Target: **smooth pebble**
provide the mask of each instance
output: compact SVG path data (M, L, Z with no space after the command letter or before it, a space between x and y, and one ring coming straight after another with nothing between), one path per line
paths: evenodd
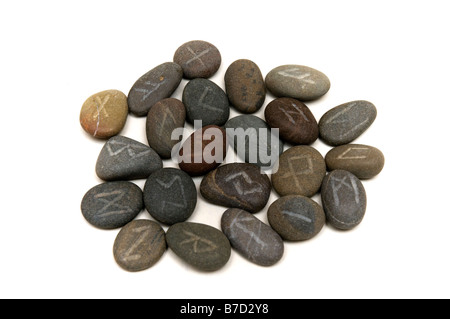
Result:
M199 40L194 40L183 44L175 52L173 61L181 66L183 70L184 77L188 79L201 78L208 78L214 75L218 70L221 64L221 55L218 49L212 44L208 42Z

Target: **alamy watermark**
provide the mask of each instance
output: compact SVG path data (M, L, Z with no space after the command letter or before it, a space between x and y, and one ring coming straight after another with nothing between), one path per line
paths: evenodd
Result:
M181 139L188 134L187 128L178 128L173 131L171 136L172 140L181 140L173 148L171 153L173 161L188 163L220 163L224 162L233 163L238 161L238 158L246 162L258 165L263 173L276 173L278 167L277 163L283 147L279 140L279 128L270 129L264 128L226 128L226 136L223 136L223 131L215 127L213 127L203 130L202 121L195 120L194 123L194 134L188 136L194 140L187 143ZM226 158L224 153L223 142L225 138L227 146L234 147L235 151L228 151ZM183 155L178 154L182 145L183 147ZM208 142L206 146L203 147L204 142Z

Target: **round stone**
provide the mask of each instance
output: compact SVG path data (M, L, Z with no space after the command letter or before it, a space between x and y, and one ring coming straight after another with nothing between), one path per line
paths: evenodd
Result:
M147 220L134 220L123 227L117 236L114 244L113 251L114 257L117 263L124 269L131 272L137 272L150 268L160 260L167 248L165 237L165 232L159 224L153 221Z
M319 135L319 130L317 122L314 116L308 107L298 100L290 98L278 98L269 103L265 110L265 118L269 126L273 128L278 128L280 137L285 141L295 145L308 145L314 143L317 139Z
M221 166L204 177L200 187L200 192L204 198L214 204L232 208L238 208L243 209L251 213L256 213L262 210L266 205L269 199L271 191L271 186L270 181L267 175L262 173L260 168L256 165L244 163L234 163Z
M164 159L170 159L171 157L173 147L179 143L182 139L182 133L174 139L171 138L175 129L183 129L184 127L186 116L186 112L184 104L178 100L173 98L169 98L157 102L150 110L147 117L146 128L147 139L150 146Z
M297 195L311 197L319 191L321 184L326 173L326 167L324 159L320 153L315 149L309 146L297 146L289 149L280 156L278 164L278 171L272 175L272 180L273 186L280 196Z
M278 97L288 97L300 100L301 101L308 101L315 100L326 94L330 88L330 82L327 76L321 72L310 67L298 65L283 65L271 70L266 77L266 85L268 90Z
M231 246L226 236L219 230L210 226L202 224L184 222L176 224L170 227L167 232L167 242L170 249L185 262L199 270L208 272L217 271L227 264L231 255Z
M366 198L366 193L362 183L357 177L349 172L342 170L334 170L324 178L323 184L321 190L322 202L327 218L328 223L338 229L345 230L353 229L361 223L365 215L367 199Z
M136 185L130 182L121 181L117 182L110 182L101 184L96 186L87 192L82 201L81 206L82 214L89 223L94 226L101 229L114 229L119 228L127 224L135 218L140 213L144 206L143 201L143 195L141 189Z
M223 215L221 221L222 230L229 240L232 247L240 253L243 257L256 264L263 266L271 266L280 261L284 253L284 243L278 234L270 227L262 222L250 213L240 209L233 208L226 211Z
M228 147L226 133L220 126L210 125L196 131L187 139L180 150L178 161L180 169L192 176L202 176L218 167L224 160L226 156Z
M187 117L187 121L192 124L196 121L202 120L202 126L215 125L221 126L221 125L225 124L228 119L230 114L230 110L228 98L224 91L212 81L205 79L195 79L188 82L183 91L183 102L186 108Z
M243 113L254 113L260 109L264 103L266 95L266 89L263 76L258 66L253 61L243 59L233 62L227 69L225 76L225 84L227 93L231 104L239 111Z
M197 203L197 193L195 185L191 177L181 170L173 168L164 168L152 174L146 182L144 189L144 200L145 206L150 215L158 221L164 224L171 225L177 223L186 221L192 215Z
M378 149L372 146L357 144L348 144L333 148L326 154L325 159L328 170L332 171L337 169L349 171L350 172L360 179L369 179L374 177L380 173L384 167L385 159L383 153Z
M321 231L326 221L325 213L321 206L314 201L307 197L295 195L283 197L273 203L268 210L268 219L271 226L284 240L291 241L305 241L313 238Z
M127 98L125 94L117 90L107 90L93 95L85 101L82 107L80 115L80 122L83 129L89 134L96 138L107 139L120 133L124 127L128 116L128 109Z
M201 78L208 78L214 75L218 70L221 64L221 55L218 49L212 44L205 41L196 40L188 42L179 47L175 53L173 61L181 66L183 70L184 77L188 79Z
M109 139L104 146L99 155L96 166L96 172L98 177L106 181L145 179L152 173L164 167L161 159L155 151L146 145L126 137L122 136L116 136Z
M330 110L323 115L319 122L320 138L330 145L337 146L347 144L353 141L365 132L372 124L375 120L377 115L377 109L373 104L367 101L353 101L338 106Z
M275 163L283 151L284 145L276 135L272 133L271 129L265 121L254 115L240 115L229 120L225 125L229 141L233 144L234 149L239 157L247 163L251 163L264 168L271 168Z
M158 102L166 98L169 98L178 87L182 79L183 73L182 69L178 64L171 62L167 62L156 67L145 74L135 82L130 91L128 97L128 105L131 113L139 117L147 116L150 109Z

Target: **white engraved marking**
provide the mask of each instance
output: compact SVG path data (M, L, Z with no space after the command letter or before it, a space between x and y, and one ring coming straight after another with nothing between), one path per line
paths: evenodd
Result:
M327 120L325 123L328 124L332 122L334 122L334 120L340 117L344 114L350 111L357 103L352 103L336 114ZM340 120L342 121L338 121L335 123L343 123L347 121L343 120L345 121Z
M124 213L131 213L132 209L127 206L117 204L117 202L121 200L124 197L125 193L118 191L107 193L103 193L95 195L94 198L98 199L101 202L105 204L105 205L97 214L98 217L108 217L112 215L116 215ZM112 200L105 199L105 197L113 197ZM111 208L116 210L107 211Z
M335 206L339 206L340 204L339 194L339 190L344 186L352 190L354 195L355 195L355 201L358 205L359 203L359 191L356 182L352 177L350 180L351 184L348 184L346 181L348 177L349 176L345 176L342 180L337 178L334 175L331 179L331 183L335 205Z
M210 52L212 48L211 47L206 50L203 51L197 55L190 47L187 47L187 49L193 56L194 57L190 59L184 64L187 65L191 63L196 60L198 60L202 65L202 66L206 67L204 63L201 59L201 57L205 55Z
M94 137L97 135L100 123L100 114L103 110L105 117L109 117L109 113L108 115L106 108L105 110L106 103L109 101L110 97L110 94L106 95L104 101L98 96L95 98L95 102L97 111L96 117L95 115L94 118L97 117L96 129L93 135Z
M290 69L278 72L280 75L296 79L302 81L300 82L304 82L302 86L302 90L303 89L305 88L307 84L305 83L311 84L315 84L315 81L307 78L311 76L311 74L309 73L304 73L298 68L292 68Z
M224 110L220 108L212 106L204 102L205 99L209 92L211 92L213 89L209 87L205 87L205 88L199 100L199 104L205 108L210 110L220 112L222 113Z
M159 185L165 189L168 189L172 187L175 182L177 182L179 186L182 198L182 203L176 203L164 201L163 202L161 210L164 211L166 207L166 205L171 205L183 209L187 207L187 202L186 200L184 187L181 180L180 176L174 176L172 180L167 183L164 182L158 179L156 179L156 181Z
M351 147L347 149L344 152L338 156L337 159L342 160L362 159L366 159L367 157L368 156L360 153L363 153L359 151L369 151L369 148L363 147ZM357 151L356 154L350 155L351 154L347 155L347 154L352 152L353 151Z
M295 213L288 211L284 210L283 209L282 214L290 216L297 219L300 219L308 223L312 223L312 220L309 218L301 214Z
M341 138L345 137L349 135L355 131L360 127L362 126L369 121L369 118L366 119L366 120L355 126L350 130L340 135L340 139Z
M280 110L287 116L289 120L292 124L297 124L292 116L293 115L300 114L306 122L309 122L308 118L306 116L302 110L294 103L290 104L298 111L298 113L292 110L289 111L282 107L280 107Z
M143 97L142 98L142 102L144 101L155 91L165 82L165 79L163 79L160 83L156 84L150 81L145 82L145 85L151 86L152 88L150 90L146 88L135 88L135 91L142 93L144 93Z
M193 247L194 253L204 253L211 252L217 249L218 247L211 241L207 239L201 237L193 233L184 230L185 235L189 236L189 238L184 241L180 243L180 245L184 245L186 244L193 243ZM203 243L205 247L201 248L199 244L199 243Z
M312 158L308 155L304 155L300 156L294 157L289 158L288 163L289 171L279 178L293 178L296 186L298 190L302 190L303 188L300 183L298 176L303 175L309 174L313 173L313 165ZM294 161L297 161L302 162L306 161L308 167L304 169L296 172L295 168L294 167Z
M136 233L140 234L122 256L122 260L126 262L139 260L142 256L141 254L133 254L133 253L147 238L150 234L151 232L148 225L143 227L137 228L132 231Z
M264 192L262 186L258 183L253 181L250 177L246 172L239 172L229 176L224 180L227 182L234 181L233 184L238 194L242 196L256 193L260 193ZM246 191L244 191L242 186L241 181L237 180L239 177L243 177L242 178L246 183L250 185L257 184L253 188Z
M161 121L159 135L161 138L163 135L163 131L165 127L165 122L166 124L167 117L169 117L172 119L173 123L176 123L176 120L170 108L168 108L164 110L162 122Z
M110 156L116 156L120 154L124 151L126 150L129 156L133 159L141 157L146 155L152 151L148 148L149 147L133 144L135 145L132 145L114 140L107 142L107 149L109 153Z

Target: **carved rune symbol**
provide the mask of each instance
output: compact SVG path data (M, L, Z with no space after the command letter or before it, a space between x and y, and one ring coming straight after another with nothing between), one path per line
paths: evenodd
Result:
M280 178L293 178L297 189L302 190L303 188L300 183L299 176L313 173L313 165L312 158L308 155L304 155L300 156L294 157L289 158L288 163L289 170ZM298 170L300 166L301 165L306 162L307 167L301 170ZM294 164L297 162L299 164Z
M97 213L97 217L106 217L119 214L126 213L131 213L132 209L128 206L117 204L125 195L125 193L118 191L107 193L103 193L95 195L94 198L106 205Z
M111 96L109 94L105 96L104 100L97 96L94 101L95 101L97 113L98 114L94 115L94 121L96 118L97 122L96 125L96 129L93 135L93 136L97 136L98 130L99 130L100 120L100 116L101 112L103 112L105 117L109 117L109 115L105 107Z
M191 232L187 231L183 231L189 238L179 244L182 245L193 243L193 247L194 253L202 253L211 252L217 249L218 247L211 241L205 238L203 238Z
M344 160L363 159L367 158L368 151L370 151L369 148L365 147L351 147L347 149L342 153L337 158L337 159Z
M292 110L287 110L283 107L280 107L280 110L287 116L289 120L292 124L296 124L296 123L293 116L294 115L300 114L306 122L309 122L308 118L306 116L302 110L294 103L290 104L293 106L296 111Z
M260 193L264 192L262 186L258 183L253 181L249 175L245 172L241 172L230 175L224 180L227 182L233 181L234 188L235 188L239 195L243 196L244 195L248 195L256 193ZM256 184L255 186L250 189L244 190L244 189L242 185L242 179L246 184L251 185Z
M337 178L333 176L331 179L331 184L333 192L334 201L336 206L339 206L340 204L339 194L339 190L344 186L352 190L353 193L355 198L355 202L359 205L359 190L357 186L356 182L352 176L350 179L350 184L345 181L349 178L346 175L342 180Z
M129 261L134 261L139 260L142 256L143 255L137 253L133 254L136 250L149 236L151 231L149 226L143 226L145 227L140 227L133 230L133 233L137 233L139 235L138 236L133 243L125 252L122 257L122 260L126 262Z
M303 82L302 89L304 89L305 88L307 84L315 84L315 81L308 79L311 75L310 73L305 73L300 70L302 69L296 68L292 68L287 70L278 72L280 75L292 78L299 80Z
M151 86L151 89L143 88L136 88L135 91L142 93L144 93L141 101L143 102L144 101L155 91L162 85L165 81L164 77L161 77L162 81L156 84L150 81L145 82L145 85L150 86Z
M200 98L198 103L204 108L214 111L223 112L224 110L210 105L206 103L205 104L205 99L210 92L214 90L213 89L209 87L205 87L205 88Z
M162 207L162 211L164 211L167 205L171 205L183 209L187 207L187 202L185 196L185 191L180 176L174 176L172 180L167 183L164 182L158 179L156 179L156 181L159 185L165 189L169 189L170 188L176 183L178 184L182 198L182 203L176 203L165 201L163 201Z
M206 66L202 60L201 61L201 57L205 55L210 52L212 48L211 47L203 51L197 55L190 47L187 47L187 49L193 56L192 58L185 62L185 65L188 65L194 61L199 61L202 66L206 67Z
M109 153L110 156L116 156L120 154L125 151L127 151L128 155L133 159L141 157L149 153L150 153L150 151L147 147L135 144L134 145L121 142L114 140L107 142L107 149Z
M312 220L309 218L305 216L300 213L294 213L290 211L284 210L282 212L283 215L286 215L294 218L297 219L301 220L307 223L312 223Z

